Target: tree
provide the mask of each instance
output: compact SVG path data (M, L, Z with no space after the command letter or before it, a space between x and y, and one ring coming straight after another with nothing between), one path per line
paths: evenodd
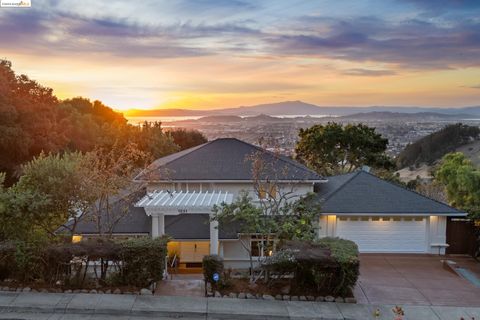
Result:
M260 150L246 157L245 161L251 165L252 170L253 198L246 192L242 193L237 200L232 203L214 207L213 220L217 220L224 225L234 224L240 227L239 232L250 238L240 237L240 243L249 255L250 269L250 281L255 282L261 274L256 279L254 275L253 251L259 252L258 261L264 259L275 251L277 242L283 240L314 240L317 220L320 211L320 207L313 194L301 196L296 192L300 182L283 182L290 174L287 165L281 166L283 162L280 155L269 151ZM250 236L254 236L256 247L252 246L252 242Z
M84 185L89 186L88 213L84 216L95 223L99 235L111 237L114 230L120 221L128 215L128 211L130 204L138 197L138 193L145 187L137 183L132 183L132 178L142 164L145 165L150 158L148 154L138 149L136 145L132 143L126 146L114 145L112 149L107 149L99 148L89 153L87 153L82 164L84 171Z
M350 172L364 165L366 165L376 168L385 168L390 169L394 167L393 163L385 153L388 143L388 139L383 138L380 134L376 133L374 128L369 127L362 124L349 124L345 126L335 123L329 123L326 125L318 125L305 129L300 129L299 134L299 140L296 146L295 151L297 159L314 170L323 175L329 175Z
M454 153L451 153L444 156L439 167L435 173L435 179L444 185L446 190L448 200L451 205L456 207L469 213L472 217L476 218L480 217L480 171L478 168L474 167L470 160L469 161L463 153L458 152Z
M172 137L174 142L180 147L180 150L184 150L193 147L207 142L207 139L200 131L191 129L178 128L174 129L168 131L168 134Z
M25 211L24 213L32 223L44 229L48 234L53 235L58 228L63 225L73 233L78 222L78 218L87 210L90 191L90 187L84 183L85 171L81 164L84 159L84 154L77 153L51 154L47 155L42 153L31 161L22 166L22 175L17 183L12 187L12 191L18 194L32 194L36 200L41 199L42 205L37 206L34 210ZM68 220L70 223L65 225Z

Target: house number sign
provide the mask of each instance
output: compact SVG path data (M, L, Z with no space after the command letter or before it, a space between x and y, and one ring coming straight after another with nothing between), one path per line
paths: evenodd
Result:
M178 213L188 213L188 210L186 209L178 209Z

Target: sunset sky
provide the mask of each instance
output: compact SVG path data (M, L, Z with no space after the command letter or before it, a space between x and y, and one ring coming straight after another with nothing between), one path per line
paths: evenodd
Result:
M53 88L59 98L82 96L100 100L121 111L131 108L220 108L292 100L299 100L325 106L339 105L346 106L389 105L454 106L480 105L480 0L350 0L324 1L238 0L92 1L32 0L32 8L0 8L0 57L12 61L15 70Z

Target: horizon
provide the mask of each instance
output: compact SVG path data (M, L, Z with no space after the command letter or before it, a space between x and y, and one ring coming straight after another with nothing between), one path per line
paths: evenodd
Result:
M126 1L111 1L103 3L97 1L39 0L32 2L32 8L0 8L0 41L2 45L2 57L12 62L14 70L54 89L54 94L63 99L79 96L101 101L118 111L166 109L211 110L297 100L320 106L352 107L391 106L447 108L459 108L480 105L480 2L472 0L456 1L388 0L380 3L370 0L350 0L340 3L330 1L304 2L236 0L227 2L215 0L166 2L145 1L142 6Z

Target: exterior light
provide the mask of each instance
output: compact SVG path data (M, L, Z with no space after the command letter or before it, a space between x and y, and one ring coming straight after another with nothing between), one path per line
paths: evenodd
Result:
M83 237L81 236L83 235L73 235L72 238L72 243L77 243L81 242Z

